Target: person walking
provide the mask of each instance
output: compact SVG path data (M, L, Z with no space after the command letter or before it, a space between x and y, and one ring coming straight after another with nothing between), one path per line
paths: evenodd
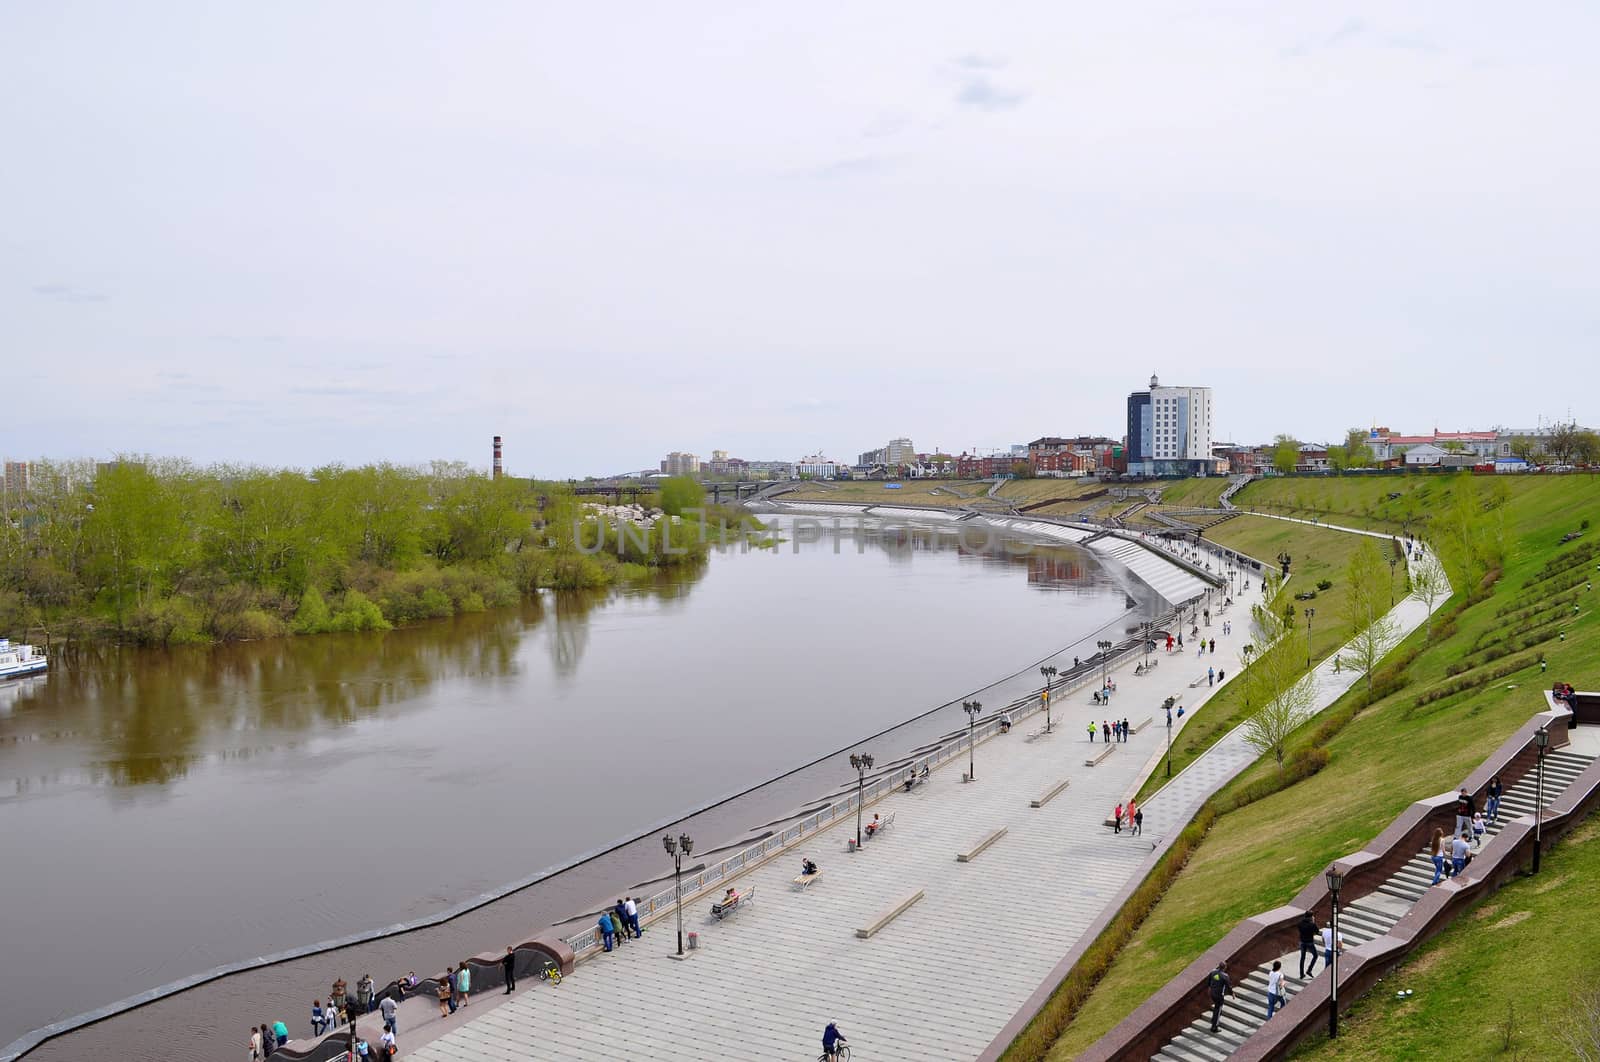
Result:
M1220 1018L1225 996L1234 995L1231 980L1226 972L1226 962L1222 960L1206 979L1212 1003L1210 1029L1213 1034L1219 1033Z
M1472 826L1473 844L1475 848L1481 848L1486 829L1486 825L1483 813L1479 812L1474 814L1472 821Z
M1465 868L1470 851L1469 834L1465 831L1452 839L1451 850L1452 877L1459 877Z
M1496 821L1503 791L1503 787L1499 775L1495 775L1490 780L1486 789L1487 805L1487 818L1490 823Z
M1090 720L1087 727L1088 736L1091 743L1094 743L1096 739L1096 726L1093 720Z
M1121 831L1121 826L1124 814L1124 810L1123 806L1119 801L1114 810L1114 833L1120 835Z
M325 1030L328 1024L324 1016L324 1012L319 999L314 999L311 1011L312 1036L320 1036Z
M515 989L516 985L515 966L516 958L513 946L507 946L505 955L502 960L503 977L505 984L505 994L511 994Z
M1102 727L1102 735L1105 743L1110 743L1112 738L1110 724L1108 720L1102 720L1101 729Z
M1456 816L1454 834L1459 835L1470 827L1472 817L1476 810L1475 801L1463 786L1459 791L1456 802L1455 815Z
M1216 647L1216 643L1213 637L1209 642L1209 649L1210 653L1214 654Z
M608 912L601 912L597 924L603 936L604 950L609 952L613 951L615 931L610 916Z
M1130 739L1130 726L1128 718L1124 717L1121 723L1121 728L1123 733L1123 737L1125 742Z
M1135 801L1131 798L1127 804L1125 814L1127 823L1128 823L1131 836L1134 832L1133 827L1136 813L1138 809Z
M379 1009L382 1015L383 1027L390 1032L397 1033L397 1002L392 996L384 995L379 1004Z
M1435 870L1434 878L1430 883L1430 887L1437 884L1446 876L1446 860L1444 836L1442 828L1435 827L1430 845L1431 857Z
M1208 681L1208 686L1215 686L1215 667L1208 667L1207 675Z
M1311 976L1315 969L1318 955L1317 944L1317 928L1313 912L1307 909L1297 926L1300 941L1299 972L1299 979L1304 980ZM1306 961L1308 956L1310 960L1309 967Z
M1336 940L1331 924L1322 927L1321 933L1322 937L1324 965L1331 968L1332 964L1332 958L1336 949L1341 956L1345 946L1341 935Z
M270 1025L263 1021L260 1026L261 1052L261 1058L269 1058L275 1051L275 1040Z
M1285 1002L1285 996L1283 990L1283 981L1282 964L1281 960L1274 960L1271 970L1267 977L1267 990L1266 1020L1270 1020L1275 1010Z
M447 1017L451 1011L451 999L452 993L450 976L448 970L446 974L438 983L436 987L436 995L439 1005L441 1017Z
M1133 835L1142 835L1142 823L1144 815L1142 808L1138 808L1132 818L1133 822Z
M460 1006L464 1007L468 1005L471 981L471 976L468 964L464 960L458 968L457 981L460 997Z
M258 1062L264 1057L262 1052L264 1047L263 1030L259 1027L252 1025L250 1039L250 1057L253 1062Z
M449 1013L455 1013L459 1004L455 970L454 966L447 966L444 976L445 997L448 1001Z

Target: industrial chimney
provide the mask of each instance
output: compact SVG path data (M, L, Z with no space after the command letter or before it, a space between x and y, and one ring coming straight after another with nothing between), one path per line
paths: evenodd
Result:
M501 478L502 474L502 437L496 434L493 438L493 478L497 480Z

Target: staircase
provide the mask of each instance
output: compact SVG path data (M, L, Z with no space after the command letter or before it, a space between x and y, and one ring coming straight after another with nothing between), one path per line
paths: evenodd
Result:
M1253 970L1234 985L1235 995L1225 999L1218 1033L1211 1033L1209 1000L1200 1015L1152 1057L1152 1062L1220 1062L1230 1057L1266 1020L1266 981L1270 966L1269 962ZM1339 908L1339 934L1349 946L1357 946L1385 934L1428 890L1435 874L1430 851L1425 848L1369 895ZM1585 770L1593 758L1557 749L1546 754L1544 800L1546 806ZM1502 795L1499 818L1485 827L1489 837L1498 834L1509 817L1536 814L1537 769L1532 769ZM1298 977L1298 949L1281 957L1284 967L1284 988L1291 997L1311 983Z

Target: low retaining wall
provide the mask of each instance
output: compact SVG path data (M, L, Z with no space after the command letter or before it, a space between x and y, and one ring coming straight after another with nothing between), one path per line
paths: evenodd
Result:
M1227 961L1236 978L1298 947L1297 922L1308 909L1325 925L1332 909L1326 883L1321 875L1306 886L1290 904L1246 919L1080 1056L1080 1062L1144 1062L1200 1015L1208 998L1203 982L1219 961ZM1448 880L1433 888L1386 935L1348 950L1339 960L1339 997L1344 1007L1363 994L1421 944L1449 924L1460 912L1519 872L1532 854L1534 823L1531 815L1513 818L1473 862L1472 878ZM1352 903L1371 892L1422 849L1436 826L1454 827L1454 792L1415 802L1363 850L1334 862L1347 873L1340 902ZM1561 705L1535 715L1486 759L1464 784L1470 793L1481 798L1490 778L1499 775L1508 788L1537 765L1534 734L1541 725L1549 727L1552 748L1567 745L1571 713ZM1301 991L1265 1026L1249 1038L1232 1057L1253 1060L1279 1059L1328 1022L1328 992ZM1596 761L1545 810L1543 833L1546 845L1586 816L1600 801L1600 759Z

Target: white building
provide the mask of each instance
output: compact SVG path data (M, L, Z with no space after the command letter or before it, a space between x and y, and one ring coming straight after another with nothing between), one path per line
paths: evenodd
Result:
M837 477L840 466L835 462L820 455L811 455L802 458L795 464L795 475L799 477L809 477L815 479L833 479Z
M886 447L886 464L892 467L911 463L916 460L916 452L911 439L907 438L897 438L890 440Z
M1157 376L1151 375L1149 391L1130 394L1128 402L1128 471L1151 475L1208 472L1213 464L1213 397L1210 387L1161 386Z

